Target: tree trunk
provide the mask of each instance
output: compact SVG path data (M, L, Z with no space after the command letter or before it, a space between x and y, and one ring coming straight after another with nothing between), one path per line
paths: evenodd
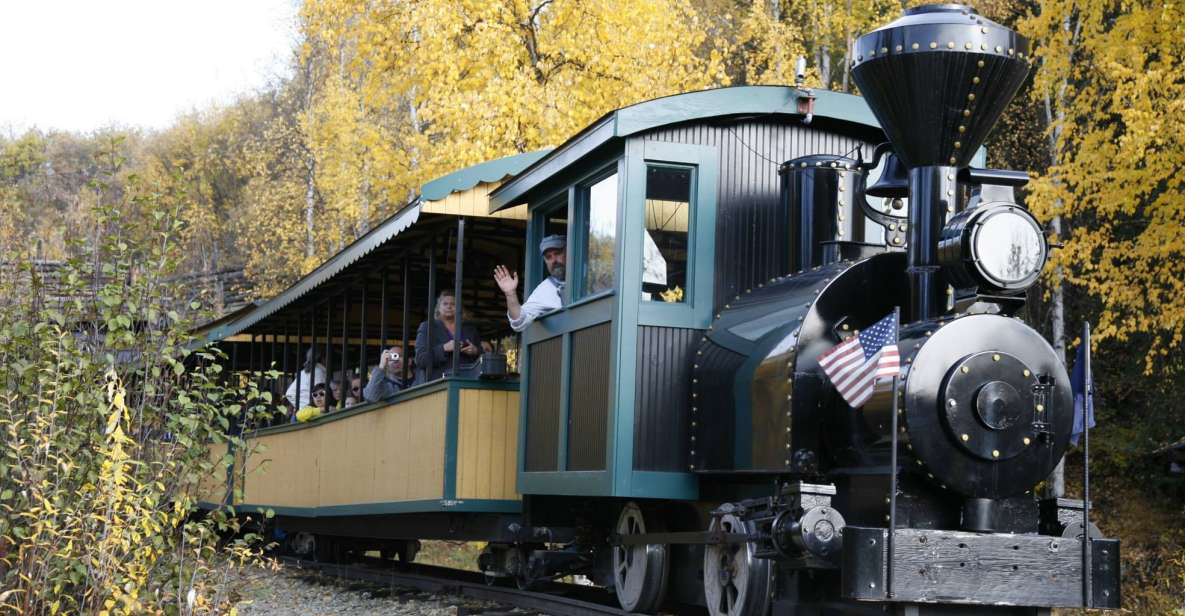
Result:
M852 5L852 0L846 0L846 14L845 43L844 62L842 72L842 91L846 93L849 92L849 85L851 62L852 32L851 29Z
M306 144L305 151L306 184L305 199L305 223L306 239L305 254L306 258L312 258L315 254L314 218L316 199L316 163L313 151ZM313 95L314 91L312 66L313 60L309 59L305 67L306 74L305 111L310 120L313 106Z
M1067 80L1063 79L1059 85L1055 102L1051 102L1049 92L1045 94L1044 103L1046 125L1051 127L1048 144L1050 166L1054 167L1061 163L1061 151L1062 133L1065 117L1065 95L1068 85ZM1051 293L1051 307L1050 328L1053 348L1062 362L1066 362L1064 287L1062 270L1059 266L1054 272ZM1064 455L1046 482L1044 493L1045 498L1061 498L1065 493L1064 470ZM1059 214L1050 220L1050 230L1060 241L1063 237L1062 218ZM1075 44L1081 24L1076 22L1071 40L1071 64ZM1062 27L1068 32L1071 25L1071 17L1067 17ZM1060 212L1062 203L1060 199L1055 204L1055 210Z

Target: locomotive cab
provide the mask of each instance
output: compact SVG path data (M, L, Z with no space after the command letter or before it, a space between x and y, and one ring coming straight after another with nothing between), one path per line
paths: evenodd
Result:
M557 231L567 235L568 263L563 308L537 320L523 334L523 413L519 489L524 494L679 499L693 502L701 494L690 444L696 438L687 402L693 398L693 365L701 336L734 297L789 272L793 258L793 215L782 202L780 160L829 152L833 158L862 147L871 150L881 130L857 96L785 87L739 87L683 94L641 103L608 114L491 194L494 209L527 203L530 212L528 246ZM527 265L526 292L543 278L542 263L536 258ZM883 230L870 227L868 244L884 249ZM801 110L807 98L813 101L814 114L808 125ZM861 219L847 225L863 236L865 222Z

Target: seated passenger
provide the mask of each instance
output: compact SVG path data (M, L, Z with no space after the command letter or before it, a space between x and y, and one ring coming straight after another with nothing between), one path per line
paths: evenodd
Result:
M407 386L402 377L403 357L403 350L401 346L395 345L383 352L379 364L372 372L363 393L365 400L369 402L373 402L392 397Z
M336 376L330 381L329 396L327 399L327 405L331 411L337 407L337 402L342 400L342 382L341 378Z
M552 235L543 239L540 244L540 250L549 276L534 289L525 303L520 304L517 293L518 281L517 272L510 273L504 265L498 265L494 271L494 277L498 286L504 294L507 305L507 314L510 325L514 331L521 332L539 316L560 308L562 304L562 293L565 282L566 248L566 238L560 235Z
M453 349L458 343L461 356L461 363L468 367L472 365L481 352L481 340L476 328L470 323L464 323L462 332L456 333L456 304L454 294L450 289L441 292L437 300L433 321L423 321L419 326L416 335L415 358L418 367L416 383L423 383L441 378L451 366ZM427 343L431 327L431 346Z
M361 378L355 374L350 380L350 389L345 398L345 406L348 407L363 403L362 392Z
M306 354L306 360L300 372L287 389L285 396L291 406L298 409L310 406L312 403L309 393L315 384L323 384L326 379L325 368L319 363L320 355L319 350L311 347ZM299 397L296 390L298 381L300 385Z
M317 383L312 390L312 394L313 405L302 408L296 414L296 421L302 423L311 421L323 415L326 411L327 390L324 383Z

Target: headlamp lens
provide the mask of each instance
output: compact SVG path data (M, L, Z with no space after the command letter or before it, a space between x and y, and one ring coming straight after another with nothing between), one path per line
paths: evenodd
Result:
M1010 208L985 219L975 236L975 255L984 274L1006 286L1021 283L1039 273L1045 262L1045 243L1040 231L1035 225L1031 217L1023 215L1016 209Z

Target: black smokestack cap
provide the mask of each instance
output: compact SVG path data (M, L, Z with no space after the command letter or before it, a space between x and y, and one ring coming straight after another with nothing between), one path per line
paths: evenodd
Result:
M956 4L933 4L910 9L898 20L858 38L852 51L854 80L906 167L967 165L1025 79L1030 68L1029 41L1012 30L978 15L973 8Z

